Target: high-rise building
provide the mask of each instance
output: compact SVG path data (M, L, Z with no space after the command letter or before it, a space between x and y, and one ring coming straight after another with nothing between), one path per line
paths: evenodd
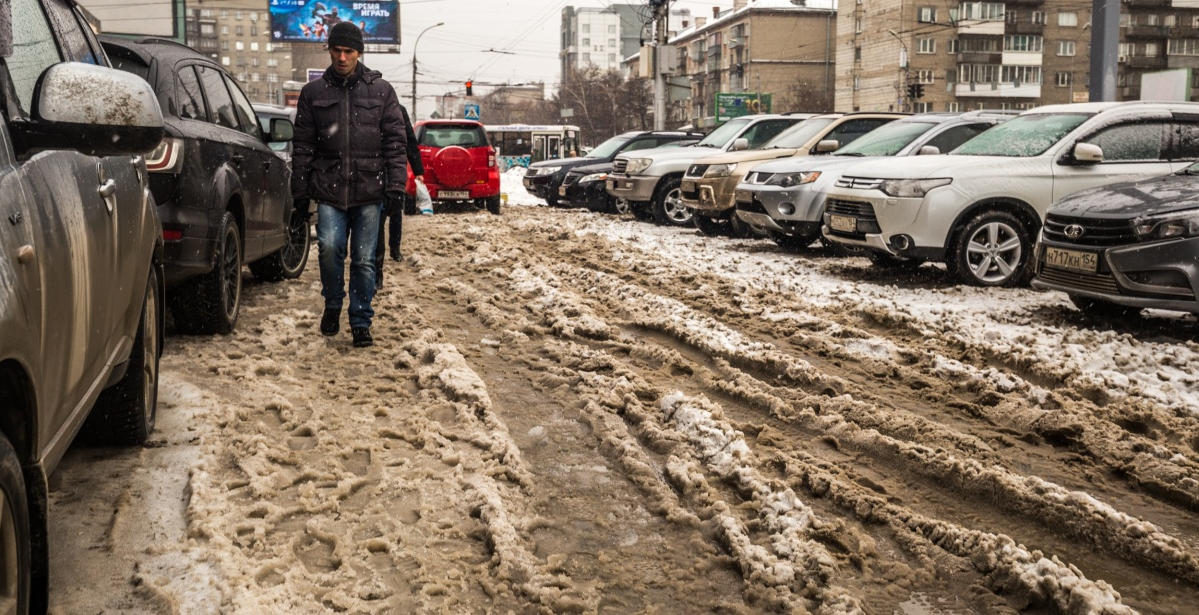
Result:
M573 71L585 69L589 66L595 66L602 70L617 70L624 56L622 49L621 32L621 17L615 8L577 8L568 6L563 9L561 37L562 47L560 54L562 77Z
M271 42L270 19L266 0L205 0L191 4L187 14L188 45L218 61L238 82L252 101L279 104L283 102L282 87L285 81L306 80L305 75L296 74L289 44Z

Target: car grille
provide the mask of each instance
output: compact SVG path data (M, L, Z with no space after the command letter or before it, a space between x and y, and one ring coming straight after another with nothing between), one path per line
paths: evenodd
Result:
M865 239L865 231L878 232L878 221L871 204L863 202L849 201L838 199L829 199L826 203L826 213L840 215L851 216L857 219L857 228L863 231L851 233L830 229L830 234L861 240Z
M705 172L708 169L709 165L703 164L692 164L688 169L686 176L691 177L702 177Z
M843 176L836 181L836 187L869 190L878 189L884 181L883 179L854 177Z
M1111 275L1102 273L1089 273L1066 270L1053 267L1042 267L1038 276L1042 281L1068 287L1111 294L1119 294L1119 287Z
M626 173L628 165L628 160L622 159L616 159L613 164L613 172L618 173Z
M1044 235L1046 239L1059 243L1072 244L1082 246L1105 247L1135 244L1136 239L1129 221L1064 216L1049 214L1046 219L1044 227ZM1078 232L1080 229L1082 234L1071 237L1067 231Z
M575 184L583 176L579 174L571 173L565 176L563 180L562 185L567 185L567 186Z

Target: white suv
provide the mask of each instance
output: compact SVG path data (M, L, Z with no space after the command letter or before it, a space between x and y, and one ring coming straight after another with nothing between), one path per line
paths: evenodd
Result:
M848 169L828 192L822 230L829 240L869 248L872 260L881 266L916 265L929 260L945 262L951 274L967 283L985 286L1008 286L1026 283L1032 271L1027 265L1048 206L1074 192L1142 176L1163 175L1183 168L1199 157L1199 104L1130 102L1053 105L1031 110L972 139L948 155L863 162Z

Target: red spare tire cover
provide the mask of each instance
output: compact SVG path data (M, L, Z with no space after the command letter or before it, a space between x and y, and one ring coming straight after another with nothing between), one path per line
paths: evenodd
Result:
M455 188L464 186L474 178L472 157L464 148L456 146L449 146L442 149L435 154L432 166L437 180L441 185Z

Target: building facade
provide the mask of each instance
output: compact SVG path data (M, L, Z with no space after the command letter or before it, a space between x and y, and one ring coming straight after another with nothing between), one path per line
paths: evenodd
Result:
M837 21L837 110L961 111L984 108L1021 110L1041 105L1088 101L1092 3L1057 0L1010 0L1006 2L955 2L931 0L842 0ZM1141 97L1141 79L1144 73L1176 68L1199 69L1199 3L1194 0L1126 0L1121 3L1120 39L1117 100L1135 100ZM914 99L909 85L923 90Z
M280 104L284 103L283 84L292 80L303 81L307 79L292 62L292 44L271 43L270 20L265 0L206 0L189 3L186 22L187 44L218 61L239 83L252 102Z
M602 70L618 70L624 57L620 32L621 16L614 8L586 8L564 7L562 15L561 44L560 59L563 80L572 72L585 69L589 66L595 66Z
M668 105L667 126L690 125L699 129L717 124L716 94L721 93L739 93L770 94L773 111L831 111L834 102L837 13L834 0L758 0L754 2L735 0L733 8L724 11L714 10L712 17L696 17L692 26L678 33L671 41L676 59L674 83L683 77L690 88L690 96Z

